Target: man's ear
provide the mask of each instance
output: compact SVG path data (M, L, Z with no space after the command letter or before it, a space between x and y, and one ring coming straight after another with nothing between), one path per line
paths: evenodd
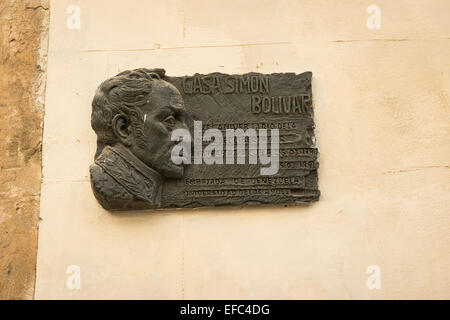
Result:
M112 127L114 132L117 137L124 145L128 147L131 146L132 136L132 131L130 118L127 115L123 114L118 114L113 118L112 123Z

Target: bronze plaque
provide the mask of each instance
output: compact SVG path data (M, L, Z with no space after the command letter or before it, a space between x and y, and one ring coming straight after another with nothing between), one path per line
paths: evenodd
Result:
M93 101L91 124L98 137L94 163L90 167L91 182L94 194L101 205L108 210L125 210L234 205L275 204L294 204L318 200L319 196L317 171L318 165L318 151L315 140L311 88L311 71L300 74L288 73L231 75L220 73L179 77L166 77L164 69L148 69L143 68L123 72L103 82L98 88Z

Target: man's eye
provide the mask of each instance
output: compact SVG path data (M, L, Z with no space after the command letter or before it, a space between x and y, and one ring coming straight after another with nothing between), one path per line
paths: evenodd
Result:
M163 122L169 125L175 125L176 121L176 120L172 114L171 116L169 116L163 120Z

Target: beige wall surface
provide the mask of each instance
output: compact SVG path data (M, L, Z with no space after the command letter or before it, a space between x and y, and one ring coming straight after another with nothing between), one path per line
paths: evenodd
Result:
M36 298L89 299L93 298L196 299L242 298L247 299L309 299L450 298L450 121L449 117L450 59L450 2L446 0L294 1L241 1L53 0L52 4L43 154L43 176L36 290ZM164 67L169 75L177 76L218 71L228 73L263 72L313 72L313 92L317 138L320 151L319 186L322 194L320 201L307 206L289 207L265 207L109 213L101 208L92 194L87 171L95 153L96 137L90 126L91 102L96 88L103 80L121 71L138 67ZM381 11L381 29L369 29L365 22L372 15L365 10L374 3ZM379 266L382 288L369 290L367 268L373 265ZM80 8L80 29L68 29L67 19L75 19L68 7L75 4ZM66 285L71 278L69 265L79 267L81 281L79 289Z

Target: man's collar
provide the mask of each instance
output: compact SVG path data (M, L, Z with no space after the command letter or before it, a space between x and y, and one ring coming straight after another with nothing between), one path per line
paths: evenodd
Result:
M116 144L115 146L110 148L112 152L116 153L125 160L138 171L147 178L153 181L155 184L160 185L164 182L164 177L156 171L148 166L144 163L126 148L121 144Z
M164 177L157 172L146 165L121 144L118 144L114 146L106 146L100 155L95 159L95 163L104 169L106 173L112 177L113 179L137 198L149 202L155 206L160 206L162 188L162 184L164 181Z

